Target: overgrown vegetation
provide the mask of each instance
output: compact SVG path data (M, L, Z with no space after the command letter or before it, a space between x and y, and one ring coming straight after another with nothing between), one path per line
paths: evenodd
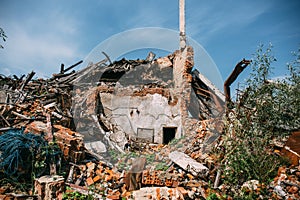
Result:
M300 50L295 55L296 59L292 63L288 64L290 75L281 79L275 80L269 80L272 67L272 63L276 60L272 53L272 45L266 46L260 45L252 61L252 72L246 83L246 87L240 95L233 108L228 111L229 113L227 117L226 124L224 149L218 153L223 154L221 163L226 184L230 185L233 189L233 195L238 199L242 192L238 186L249 180L258 180L262 183L269 183L275 176L279 166L287 164L285 159L273 153L273 140L280 140L289 135L292 130L299 129L300 89L300 75L299 71L300 65Z

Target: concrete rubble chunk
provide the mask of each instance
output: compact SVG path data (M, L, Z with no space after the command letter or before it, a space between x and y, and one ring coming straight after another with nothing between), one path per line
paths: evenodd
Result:
M97 153L103 153L107 152L107 148L106 148L105 144L104 144L100 141L94 141L92 142L86 142L85 144L85 148L90 151Z
M176 164L185 170L191 173L195 176L206 177L208 174L209 170L207 167L193 159L189 156L184 153L176 151L174 151L169 154L169 158Z
M144 188L140 188L142 189L133 192L133 199L138 200L145 199L156 200L158 199L183 200L185 199L183 193L186 194L188 193L183 189L172 188L164 187L146 187Z
M286 197L288 195L286 193L280 185L278 185L274 187L274 191L280 196L282 197Z
M246 190L253 191L257 190L259 183L259 181L257 180L250 180L248 181L244 183L243 182L242 188L244 188Z

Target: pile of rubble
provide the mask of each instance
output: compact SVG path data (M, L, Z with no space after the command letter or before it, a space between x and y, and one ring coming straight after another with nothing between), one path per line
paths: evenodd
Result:
M275 190L274 197L278 196L282 198L289 199L299 199L300 197L300 192L299 194L300 188L300 167L298 164L298 166L290 168L285 167L281 167L278 169L278 173L274 180L274 181L271 182L270 187L274 192Z
M66 68L62 65L59 73L48 79L33 79L35 73L31 72L27 76L11 77L0 76L0 134L4 134L9 130L23 129L24 134L35 134L43 136L46 141L57 144L61 152L62 157L55 163L51 171L44 176L36 177L34 184L34 190L23 194L15 192L10 184L1 182L0 193L0 199L77 199L90 197L94 199L203 199L210 198L213 193L219 198L227 199L223 195L229 189L222 183L222 175L218 164L219 158L211 151L218 147L222 141L221 133L224 127L221 113L224 104L222 94L217 90L213 90L210 82L197 71L191 72L190 80L196 98L191 97L190 102L202 112L191 110L190 114L199 118L187 120L189 134L171 140L164 144L160 144L150 137L135 138L125 133L124 129L113 122L113 117L109 117L110 110L102 104L104 97L115 93L114 87L120 88L118 95L123 95L131 91L131 95L140 98L158 94L167 99L167 105L174 107L180 100L168 87L174 85L173 78L170 74L176 59L173 54L164 58L133 61L122 60L107 64L108 59L92 64L81 70L68 72L83 61ZM293 168L281 168L275 180L268 186L261 185L255 180L244 184L245 191L259 193L263 190L267 189L274 199L297 199L300 195L300 176L299 159L297 152L292 154L297 157ZM139 79L133 79L137 84L144 83L138 87L132 87L132 78L128 71L140 74ZM129 113L129 117L143 116L139 108L132 108ZM61 167L64 162L64 173L58 174L56 168ZM81 120L76 121L75 116L82 116Z
M143 150L138 152L127 152L114 163L109 163L93 159L89 161L83 161L76 164L70 162L70 166L66 180L64 184L69 187L67 192L71 193L75 191L85 195L89 194L96 198L119 199L123 198L130 199L142 199L146 198L155 199L184 199L188 198L192 199L204 197L208 197L210 193L209 186L207 182L209 173L211 179L215 174L209 172L209 168L193 159L188 155L182 152L186 147L190 145L190 149L197 148L196 145L189 142L190 138L183 138L169 145L144 144ZM202 137L205 135L203 132L198 134L198 140ZM54 185L61 181L59 178L51 183ZM214 161L207 155L203 160ZM41 182L46 178L42 177L36 181ZM37 183L36 188L41 187ZM57 194L58 197L63 194ZM42 191L37 189L35 191Z

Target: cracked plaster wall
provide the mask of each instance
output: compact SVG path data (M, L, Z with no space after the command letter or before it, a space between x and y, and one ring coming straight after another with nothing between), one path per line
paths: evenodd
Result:
M126 133L131 136L138 137L137 132L138 128L149 129L154 129L154 143L163 143L163 127L177 127L175 138L181 138L181 118L179 104L177 104L170 106L167 98L160 94L154 93L156 94L148 94L145 96L127 96L115 94L100 94L105 113L112 123L122 129Z

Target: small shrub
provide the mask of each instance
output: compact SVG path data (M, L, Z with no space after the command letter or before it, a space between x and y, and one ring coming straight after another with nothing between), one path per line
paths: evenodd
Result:
M72 190L69 186L68 188L67 186L66 191L63 195L62 199L65 200L94 200L94 198L92 194L90 194L86 195L74 190Z
M161 162L159 163L155 166L155 170L160 170L165 171L170 167L165 163Z

